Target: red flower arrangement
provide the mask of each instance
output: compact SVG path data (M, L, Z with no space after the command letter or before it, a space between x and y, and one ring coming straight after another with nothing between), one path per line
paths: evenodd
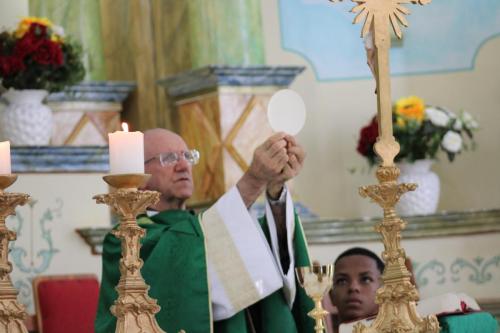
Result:
M26 18L21 21L17 30L11 33L7 32L0 33L0 77L5 88L24 89L43 89L51 91L61 91L65 86L79 82L83 79L85 72L81 59L81 46L75 42L65 41L61 35L54 32L55 27L48 19Z
M371 121L367 126L363 127L360 131L360 137L358 141L357 151L363 156L369 160L369 164L374 166L376 159L376 155L373 149L375 143L379 133L378 128L378 123L376 117L373 117Z
M398 99L394 104L392 117L394 136L400 146L400 150L395 160L398 162L403 160L412 163L417 160L428 159L435 159L439 151L446 153L449 161L453 161L456 155L469 148L469 143L472 149L476 146L473 137L473 132L478 129L478 124L468 112L462 111L458 115L447 109L431 106L426 106L421 98L413 96ZM373 166L378 162L378 158L373 148L378 136L378 124L375 116L370 123L361 129L357 147L357 151L368 160L369 165ZM467 143L463 140L468 138Z

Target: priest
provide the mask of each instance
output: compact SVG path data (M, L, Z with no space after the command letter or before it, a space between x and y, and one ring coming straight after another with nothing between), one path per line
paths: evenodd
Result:
M145 171L152 175L145 189L161 192L160 201L148 210L146 215L138 217L138 224L146 230L146 235L142 242L141 255L144 265L141 271L146 283L150 285L149 295L158 301L161 309L156 318L161 328L169 333L183 329L189 333L245 333L260 332L313 333L314 322L306 314L314 306L295 279L295 267L310 265L302 228L293 208L293 204L285 183L300 172L305 156L303 149L293 137L280 132L272 136L256 149L249 168L237 183L210 208L197 216L184 208L193 191L192 166L197 163L199 156L195 150L189 150L183 139L175 133L162 129L145 131ZM102 278L95 332L115 332L116 320L109 310L118 296L114 288L119 280L120 241L110 233L104 240ZM266 211L264 217L255 222L247 210L264 191L266 192Z

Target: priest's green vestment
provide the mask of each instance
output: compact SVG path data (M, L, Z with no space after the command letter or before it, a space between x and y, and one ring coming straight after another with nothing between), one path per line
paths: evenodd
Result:
M188 333L251 333L247 317L250 312L245 309L241 310L227 319L213 322L210 288L207 272L206 246L200 218L184 210L169 210L150 217L143 216L138 219L138 224L146 230L146 235L142 242L140 255L145 263L141 271L146 283L150 286L149 295L158 301L162 311L156 314L157 323L168 333L176 333L182 328ZM300 286L296 285L296 295L291 307L287 302L282 288L253 304L251 312L254 316L252 322L257 332L282 333L313 333L314 321L307 316L307 312L313 308L313 304ZM115 288L119 280L119 260L121 256L120 240L109 233L104 240L103 257L103 269L98 310L95 325L95 333L111 333L115 331L116 319L110 312L110 308L118 296ZM293 227L293 246L295 267L306 266L310 264L305 240L299 219L295 216ZM263 218L258 221L268 242L271 242L267 219Z

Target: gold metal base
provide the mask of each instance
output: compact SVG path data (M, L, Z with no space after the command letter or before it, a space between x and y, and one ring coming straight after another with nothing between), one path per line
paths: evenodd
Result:
M104 181L114 188L119 189L137 189L143 187L147 182L151 176L150 174L112 174L103 176Z
M0 332L19 333L17 332L28 333L23 321L26 316L25 307L17 301L18 291L14 288L10 278L10 274L12 270L12 265L8 260L8 250L9 242L16 240L16 233L6 228L5 220L7 216L15 214L15 208L19 205L23 205L29 201L29 195L25 194L4 192L4 190L16 181L18 175L0 175Z
M14 183L17 179L17 175L13 174L0 174L0 193Z
M23 321L26 317L25 307L16 301L18 292L14 288L8 275L0 282L0 332L17 333L28 333Z
M389 333L393 332L412 333L439 333L439 325L436 316L420 317L416 310L416 303L419 298L417 289L410 281L411 274L405 266L406 254L400 243L401 239L401 232L407 223L396 215L395 206L402 194L416 189L416 184L398 184L397 180L401 171L394 165L392 166L379 166L376 173L380 184L361 187L360 194L364 197L369 197L383 208L384 214L383 220L374 229L382 235L384 246L382 257L386 264L382 278L384 282L383 286L377 290L376 301L380 306L377 317L370 327L360 324L355 325L354 333Z
M296 272L297 278L301 286L305 289L306 293L313 301L315 305L314 309L307 314L315 320L315 326L314 328L316 333L325 333L325 318L328 313L322 306L322 300L325 295L332 286L333 282L333 264L321 266L317 265L296 268Z
M147 207L158 202L161 193L153 191L140 191L136 189L145 185L150 176L146 174L125 174L121 175L109 175L103 177L106 182L118 190L112 193L93 196L97 203L106 203L119 216L121 221L119 227L111 232L122 241L122 258L120 262L120 280L116 289L118 293L118 298L110 310L117 318L116 333L165 333L159 326L154 315L160 311L160 307L155 300L148 296L149 287L145 282L140 272L143 262L140 258L140 240L145 236L145 230L137 225L136 217L139 213L144 212Z

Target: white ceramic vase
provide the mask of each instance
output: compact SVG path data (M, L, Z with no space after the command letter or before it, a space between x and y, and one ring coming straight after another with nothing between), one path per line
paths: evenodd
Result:
M51 138L53 122L52 112L47 106L43 104L43 100L49 93L45 90L18 90L10 89L2 95L7 104L0 113L0 136L1 140L9 140L13 146L34 145L48 145Z
M439 200L440 190L440 181L438 176L430 169L433 162L433 160L425 159L427 160L418 160L412 163L402 162L398 165L401 171L401 174L399 180L400 183L416 183L418 186L415 191L408 192L403 195L396 207L398 213L402 216L424 215L433 214L436 212Z

